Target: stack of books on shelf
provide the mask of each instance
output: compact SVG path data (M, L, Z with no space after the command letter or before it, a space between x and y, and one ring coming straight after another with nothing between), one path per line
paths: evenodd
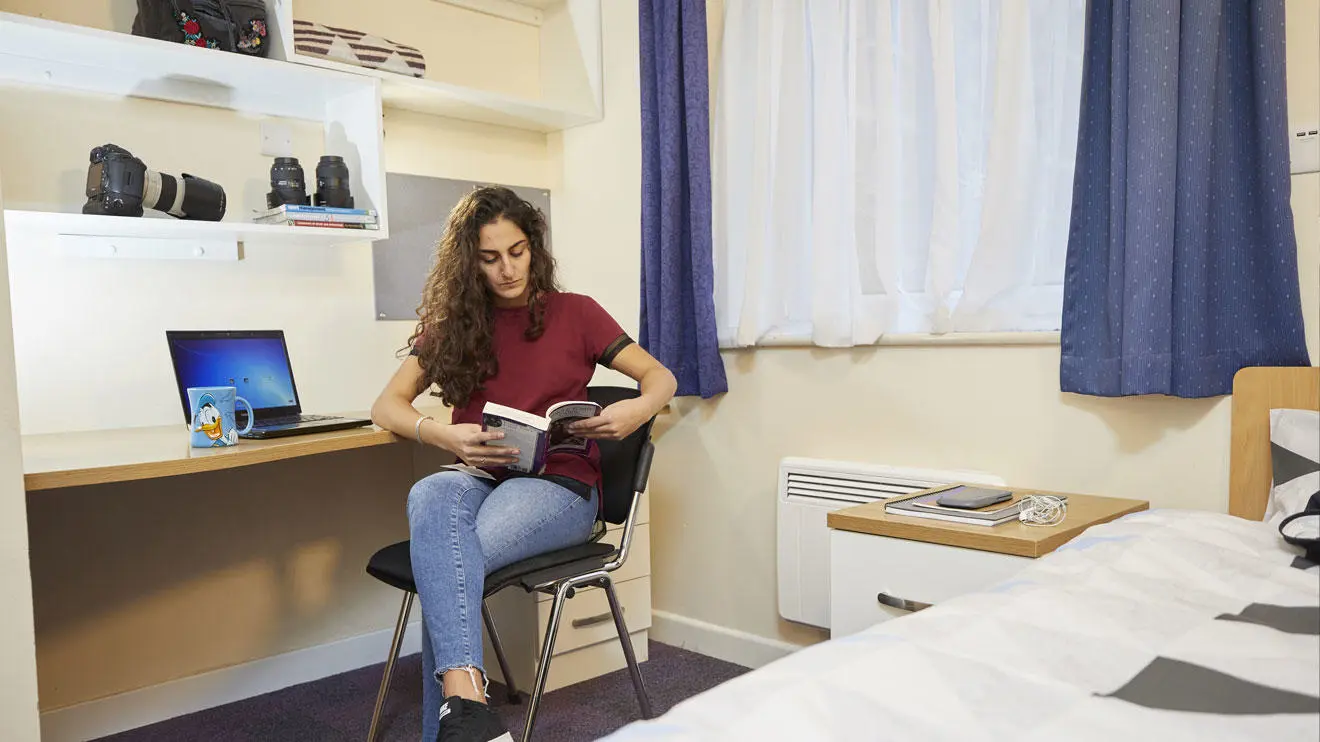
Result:
M254 216L254 223L292 226L375 230L379 229L378 214L374 209L364 209L342 208L296 204L285 204L280 206L256 212Z
M972 509L950 507L938 504L937 499L948 490L942 489L886 501L885 512L888 514L931 519L982 526L994 526L1019 520L1019 515L1025 495L1012 491L1010 499L980 508Z

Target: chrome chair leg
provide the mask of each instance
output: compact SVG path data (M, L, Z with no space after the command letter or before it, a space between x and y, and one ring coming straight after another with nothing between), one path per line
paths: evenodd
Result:
M486 602L483 598L482 605L482 616L502 673L504 677L507 693L507 697L510 704L519 704L519 697L514 678L509 667L494 621L488 610Z
M405 591L390 649L369 730L367 742L376 742L379 729L379 724L388 694L394 669L400 650L412 604L415 597L414 593Z
M522 741L529 742L538 708L540 699L543 693L553 652L557 631L563 607L571 587L566 583L558 585L554 597L533 690L530 699Z
M612 582L609 578L605 577L600 581L606 593L626 661L638 699L643 719L653 719L652 709L636 659L634 650Z

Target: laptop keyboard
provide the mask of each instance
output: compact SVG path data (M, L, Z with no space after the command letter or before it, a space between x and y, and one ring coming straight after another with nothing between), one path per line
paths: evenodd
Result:
M254 423L254 427L258 428L284 426L338 419L334 416L304 414L302 415L296 415L280 417L259 419Z

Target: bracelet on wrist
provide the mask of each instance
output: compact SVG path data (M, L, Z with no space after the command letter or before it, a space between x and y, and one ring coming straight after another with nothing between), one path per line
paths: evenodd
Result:
M421 425L426 420L435 420L431 415L421 415L418 419L415 425L415 438L419 443L423 443L421 436Z

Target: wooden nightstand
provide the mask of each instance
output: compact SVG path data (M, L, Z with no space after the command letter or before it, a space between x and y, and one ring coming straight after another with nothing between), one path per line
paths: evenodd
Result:
M1067 494L1067 518L1056 527L1029 526L1016 521L996 526L979 526L885 513L885 500L834 511L827 516L831 542L831 637L844 636L917 609L990 586L1013 576L1037 557L1047 554L1093 525L1149 508L1148 501ZM1015 494L1060 494L1015 488Z

